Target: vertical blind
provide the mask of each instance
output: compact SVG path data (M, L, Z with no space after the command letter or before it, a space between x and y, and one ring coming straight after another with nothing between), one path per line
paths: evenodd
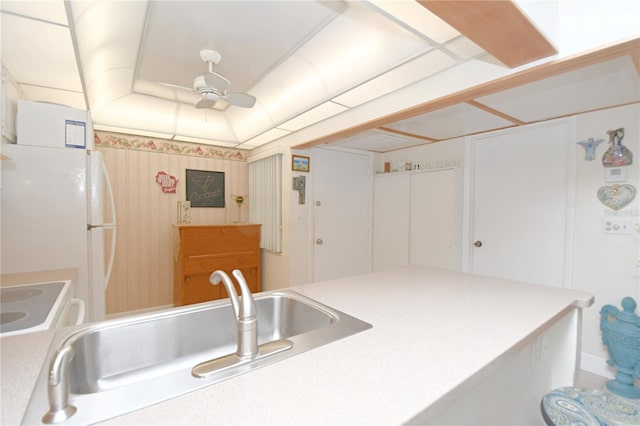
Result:
M249 163L249 222L261 224L261 249L278 253L282 252L281 243L282 205L282 154L276 154Z

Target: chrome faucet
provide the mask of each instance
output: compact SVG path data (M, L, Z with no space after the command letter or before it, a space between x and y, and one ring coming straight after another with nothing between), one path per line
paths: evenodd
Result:
M76 407L69 404L69 389L67 369L69 362L74 354L74 350L72 346L68 344L58 349L51 363L47 383L47 387L50 410L42 418L43 422L48 424L61 422L66 420L76 412Z
M231 272L239 284L241 291L241 297L239 298L232 282L228 275L221 270L217 270L212 273L209 280L211 284L217 285L222 281L229 295L234 311L237 328L237 356L242 359L250 359L255 358L258 354L256 305L245 279L240 270L236 269Z

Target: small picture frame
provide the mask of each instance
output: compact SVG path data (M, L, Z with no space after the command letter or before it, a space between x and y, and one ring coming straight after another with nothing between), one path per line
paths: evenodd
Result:
M225 208L225 176L224 172L220 172L204 170L198 170L186 169L186 201L190 201L190 207L212 207Z
M310 170L310 157L306 156L294 155L292 155L292 169L293 171L304 172L309 172Z

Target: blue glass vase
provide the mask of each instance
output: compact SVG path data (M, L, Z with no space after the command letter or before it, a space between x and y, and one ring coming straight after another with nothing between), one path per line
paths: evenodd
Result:
M640 388L634 386L634 378L640 378L640 319L634 312L637 305L635 300L630 297L624 297L621 303L623 311L611 305L605 305L600 312L601 317L600 326L602 333L603 344L607 346L610 359L606 362L617 369L615 380L607 381L607 389L616 394L628 398L640 398Z

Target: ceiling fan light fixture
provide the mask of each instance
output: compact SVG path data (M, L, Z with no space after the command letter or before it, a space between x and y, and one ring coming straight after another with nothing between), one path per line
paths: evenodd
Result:
M207 91L211 91L211 88L206 84L204 76L203 75L195 78L194 81L193 86L196 91L200 92Z
M217 52L210 50L200 50L200 57L209 65L209 70L205 75L195 77L193 84L194 90L199 93L202 97L196 104L196 108L208 108L214 105L218 100L223 99L229 104L245 108L250 108L255 105L256 99L254 96L244 93L228 93L227 90L230 85L230 81L224 77L212 71L212 65L221 60L221 55Z
M209 49L204 49L200 51L200 56L203 61L209 64L214 64L214 65L219 63L221 59L221 54L216 51Z
M202 94L203 98L209 101L216 102L221 98L221 96L213 92L203 92Z

